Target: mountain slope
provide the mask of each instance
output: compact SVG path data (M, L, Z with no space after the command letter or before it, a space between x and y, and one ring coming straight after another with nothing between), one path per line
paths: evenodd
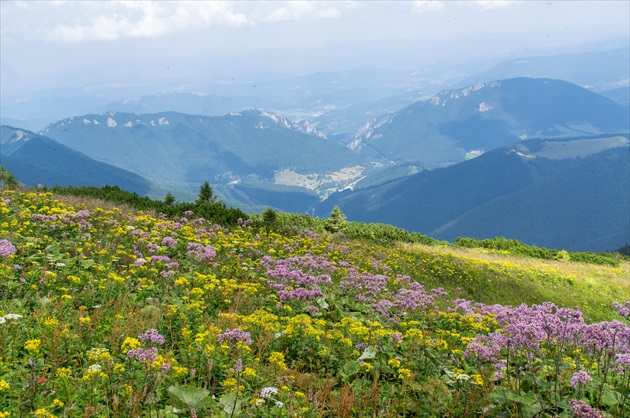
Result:
M92 186L117 185L127 190L141 194L147 194L150 189L149 182L136 174L95 160L83 154L58 143L51 139L28 131L1 125L0 130L0 146L1 163L19 181L27 186L42 184L49 186L56 185Z
M63 120L44 129L43 133L66 145L83 152L93 158L122 167L159 181L199 183L208 180L214 183L229 183L248 178L256 178L272 182L276 171L290 169L306 174L333 171L349 165L356 165L362 160L350 150L319 135L310 125L298 125L267 112L251 110L218 117L195 116L171 112L154 114L138 115L112 112L98 115L88 115Z
M529 137L563 137L610 132L627 132L630 124L626 110L614 101L567 82L548 79L517 78L472 85L464 89L444 91L436 95L428 101L416 103L392 114L386 115L367 124L355 134L349 146L361 153L370 156L379 156L399 163L414 161L426 166L455 163L464 160L468 152L479 150L485 151L510 144Z
M324 216L329 213L333 206L338 205L350 220L387 223L443 239L453 239L458 236L485 238L500 236L522 240L527 243L570 250L584 250L601 251L618 248L628 240L630 212L629 181L630 176L628 140L627 136L606 136L566 140L530 140L492 151L474 159L442 169L423 172L382 185L353 192L347 191L333 195L317 207L316 214Z

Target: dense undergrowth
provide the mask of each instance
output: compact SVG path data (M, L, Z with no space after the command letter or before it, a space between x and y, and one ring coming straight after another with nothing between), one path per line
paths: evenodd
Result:
M300 227L271 228L258 217L218 225L190 210L172 217L151 212L125 211L90 201L74 206L48 191L6 191L0 197L0 416L75 417L205 416L308 417L421 416L428 417L565 417L630 416L630 326L628 322L628 263L585 265L566 260L540 266L505 258L494 259L442 251L424 242L397 244L376 238L351 239L346 235Z

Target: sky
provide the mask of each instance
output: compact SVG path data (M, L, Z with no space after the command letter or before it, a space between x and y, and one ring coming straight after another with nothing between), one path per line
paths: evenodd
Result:
M239 51L246 52L269 48L291 48L333 47L337 44L368 42L386 38L397 38L428 42L433 40L480 36L490 42L508 39L533 43L543 40L563 44L629 36L630 2L624 0L612 1L471 1L178 1L17 1L1 0L0 48L4 71L38 71L65 68L130 57L150 57L160 53L178 57Z
M533 54L566 52L569 46L614 41L630 39L630 0L538 1L534 0L456 1L365 1L349 0L327 1L165 1L0 0L0 115L24 118L54 110L50 104L60 107L58 98L81 99L90 104L99 98L104 102L185 89L199 89L224 80L246 80L251 85L258 81L289 78L325 71L342 71L367 67L422 71L432 66L433 74L448 73L461 64L480 70L500 60ZM73 113L84 107L73 107Z

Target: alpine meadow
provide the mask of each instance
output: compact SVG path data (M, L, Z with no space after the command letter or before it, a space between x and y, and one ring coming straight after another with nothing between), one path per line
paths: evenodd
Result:
M0 418L630 418L630 2L611 0L522 1L518 0L267 1L163 0L28 1L2 0L0 10Z

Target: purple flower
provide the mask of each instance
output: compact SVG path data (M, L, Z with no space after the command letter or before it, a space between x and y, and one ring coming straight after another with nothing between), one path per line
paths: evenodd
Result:
M146 349L143 348L132 349L127 352L127 356L130 358L137 358L141 362L152 363L156 360L157 356L157 347L153 347Z
M9 256L16 253L16 249L14 245L6 239L2 239L1 241L0 239L0 256L8 257Z
M581 370L583 371L576 372L572 377L571 382L571 386L575 388L576 387L581 384L585 384L589 381L593 380L591 376L585 371Z
M235 328L231 330L227 330L223 333L219 334L217 338L220 343L226 342L231 345L233 345L241 341L248 345L250 345L252 342L250 333L245 331L240 328Z
M602 414L596 409L592 407L583 401L574 399L569 402L571 410L572 417L577 418L602 418Z
M263 398L270 398L270 397L275 395L278 393L278 389L276 387L270 386L272 387L266 387L260 390L260 397Z
M187 255L196 257L200 261L204 261L216 257L216 250L210 245L204 246L201 244L193 242L189 242L187 248Z
M241 373L243 369L243 363L241 358L239 358L236 362L234 367L236 372L239 373Z
M139 335L138 338L141 341L148 342L161 345L164 344L165 340L164 336L161 335L156 329L153 328L149 329L144 333Z
M616 354L615 360L619 365L627 367L630 367L630 353L623 353L621 354Z
M171 248L175 247L177 243L173 238L169 237L164 237L162 240L162 245L165 245Z

